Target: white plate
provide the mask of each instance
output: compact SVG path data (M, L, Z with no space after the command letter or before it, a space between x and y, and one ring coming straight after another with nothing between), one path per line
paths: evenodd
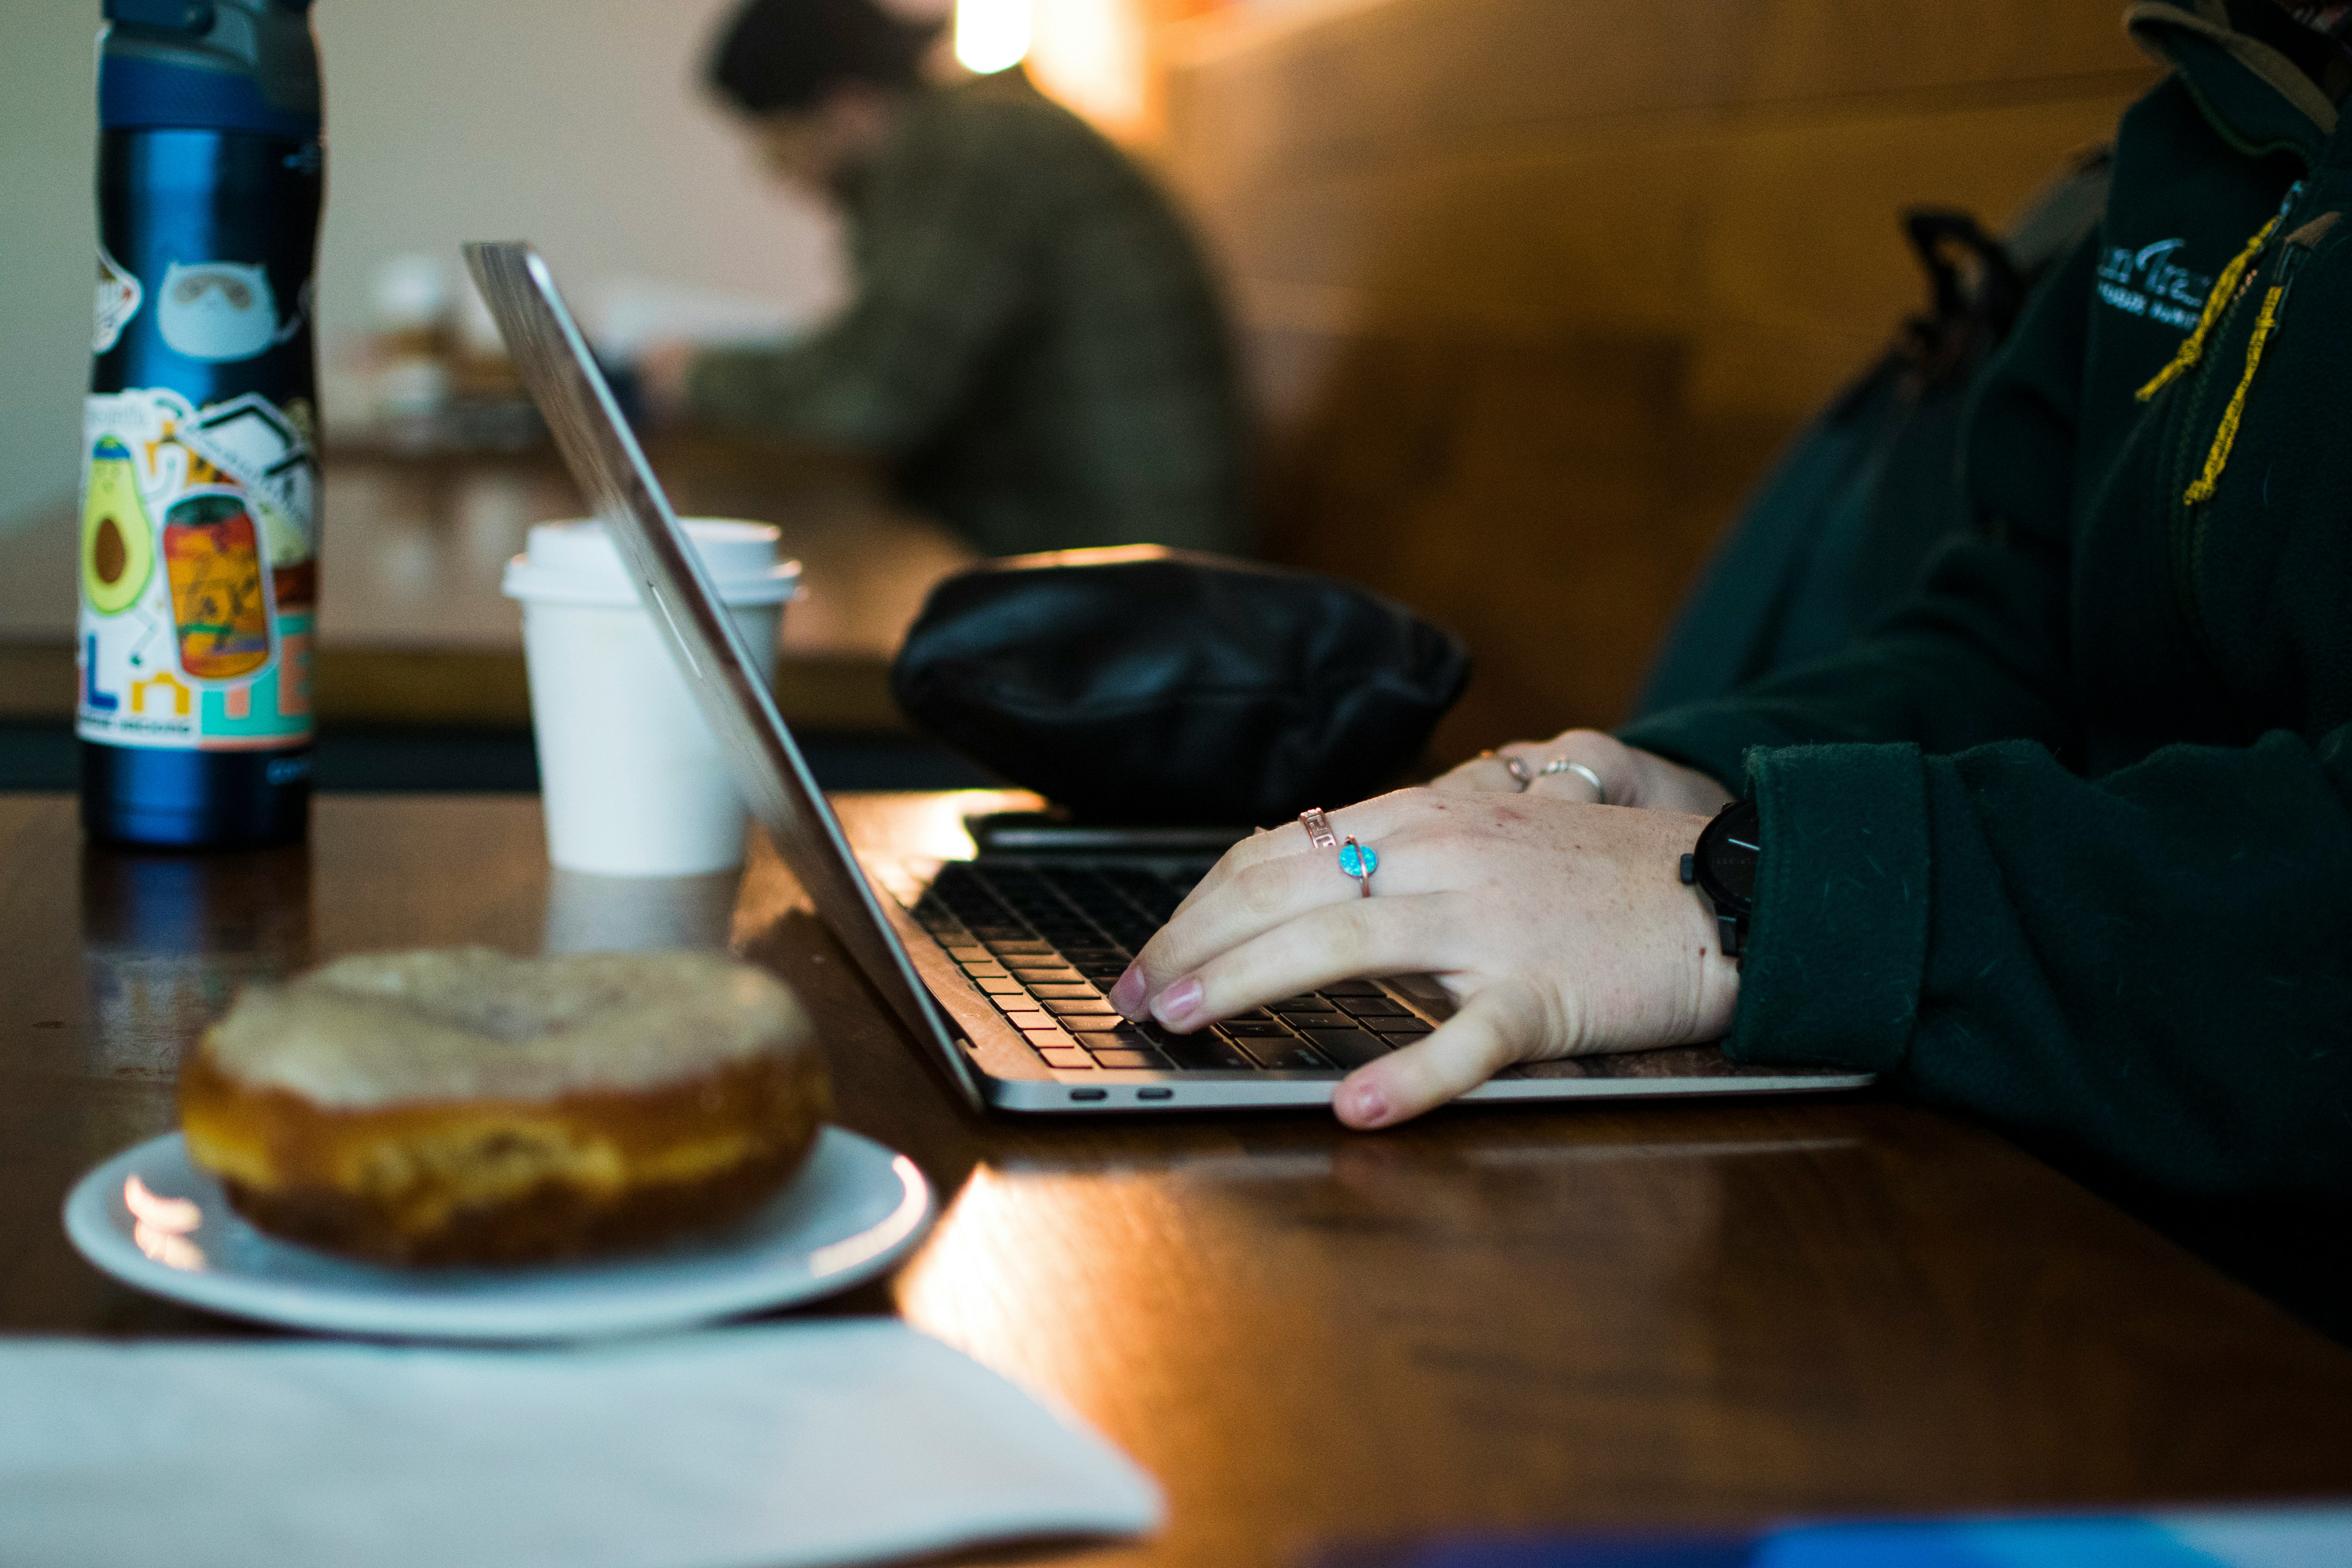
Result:
M408 1269L373 1266L268 1237L236 1215L212 1177L191 1164L177 1132L144 1142L89 1172L67 1197L63 1219L71 1242L98 1268L142 1290L224 1314L314 1331L399 1338L510 1342L578 1339L655 1331L798 1302L836 1292L887 1269L919 1242L934 1212L929 1186L912 1161L852 1131L826 1126L794 1181L760 1211L735 1225L660 1251L606 1260L508 1268Z

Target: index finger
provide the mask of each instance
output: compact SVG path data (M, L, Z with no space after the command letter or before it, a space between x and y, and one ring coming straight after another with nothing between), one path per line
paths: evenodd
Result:
M1235 846L1211 873L1191 891L1139 953L1110 995L1113 1005L1129 1017L1141 1017L1146 1000L1168 984L1279 925L1318 907L1360 897L1363 889L1340 867L1339 847L1317 848L1304 837L1276 830ZM1412 793L1400 792L1329 815L1334 837L1370 846L1396 834L1412 815Z

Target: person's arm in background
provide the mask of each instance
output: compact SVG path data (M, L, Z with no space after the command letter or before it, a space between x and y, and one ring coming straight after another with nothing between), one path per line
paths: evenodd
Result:
M1038 226L1039 183L1021 177L1023 153L997 121L966 122L963 134L948 135L935 120L911 130L908 144L891 150L856 227L856 298L844 315L814 341L793 348L720 350L696 355L686 374L687 402L697 416L725 426L786 434L809 442L896 455L921 444L949 418L978 377L987 355L1029 309L1033 273L1029 255Z

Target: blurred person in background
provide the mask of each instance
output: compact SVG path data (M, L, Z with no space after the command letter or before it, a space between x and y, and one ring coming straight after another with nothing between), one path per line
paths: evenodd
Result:
M872 454L883 462L901 500L948 523L989 553L1148 542L1217 552L1244 551L1244 424L1228 335L1202 256L1171 203L1136 164L1088 125L1037 91L1018 68L950 86L927 85L920 66L938 29L897 19L869 0L751 0L724 28L708 62L708 84L738 115L776 178L842 208L851 227L855 298L845 313L812 341L791 347L704 350L668 344L647 353L637 370L649 405L662 417Z

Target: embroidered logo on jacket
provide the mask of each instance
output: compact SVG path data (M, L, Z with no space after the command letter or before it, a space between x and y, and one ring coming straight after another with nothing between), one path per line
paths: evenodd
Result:
M2188 242L2182 238L2171 238L2139 247L2116 247L2107 249L2097 273L2097 290L2105 304L2133 315L2145 317L2184 331L2194 329L2214 281L2212 275L2193 273L2175 263L2173 255Z

